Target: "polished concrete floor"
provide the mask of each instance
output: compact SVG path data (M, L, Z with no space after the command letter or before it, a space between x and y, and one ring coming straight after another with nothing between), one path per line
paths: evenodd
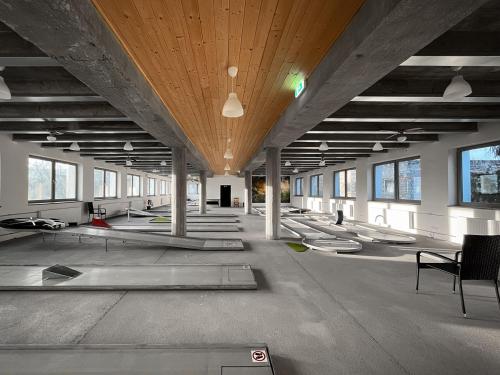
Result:
M0 264L94 264L249 263L254 268L259 286L258 291L164 291L142 292L0 292L0 344L157 344L176 345L268 343L278 375L333 374L498 374L500 366L500 313L492 286L481 283L466 283L464 287L469 319L462 318L458 295L451 294L451 277L431 270L422 271L421 294L415 295L415 253L419 247L453 249L450 244L421 238L413 245L397 246L365 243L363 252L350 255L328 255L316 252L297 253L286 246L285 241L264 241L265 220L262 216L241 216L240 232L224 233L198 233L202 237L244 238L247 250L240 252L205 252L165 249L160 246L111 243L106 254L102 240L85 239L81 245L74 238L61 238L43 243L37 236L0 243ZM213 209L213 212L243 212L235 209ZM114 223L124 223L127 218L116 218Z

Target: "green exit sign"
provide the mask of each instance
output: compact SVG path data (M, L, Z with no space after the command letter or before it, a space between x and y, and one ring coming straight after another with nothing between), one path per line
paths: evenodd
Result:
M300 81L299 81L295 89L295 98L296 98L304 91L305 87L305 82L306 81L302 80Z

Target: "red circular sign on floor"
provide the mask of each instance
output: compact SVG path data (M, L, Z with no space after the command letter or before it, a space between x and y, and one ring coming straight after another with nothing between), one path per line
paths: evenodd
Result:
M261 350L253 350L251 351L252 361L255 362L261 363L263 362L267 362L267 355L265 351Z

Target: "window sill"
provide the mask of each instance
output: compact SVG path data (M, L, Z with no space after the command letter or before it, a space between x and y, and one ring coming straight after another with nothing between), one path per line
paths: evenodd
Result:
M392 203L397 204L416 205L421 205L421 201L414 201L396 200L388 200L377 199L373 200L369 200L368 202L379 203Z
M28 202L28 206L46 205L51 204L56 204L75 203L80 203L83 201L75 200L66 200L62 201L43 201L37 202L39 201L32 202Z
M98 201L109 200L116 200L120 198L117 197L94 197L94 200Z
M303 195L294 195L294 197L303 197Z
M354 201L357 199L354 197L337 197L333 196L335 197L330 197L330 199L346 200L349 200Z
M450 205L447 207L452 208L472 209L491 210L500 210L500 205L494 206L481 206L465 204L459 204L457 205Z

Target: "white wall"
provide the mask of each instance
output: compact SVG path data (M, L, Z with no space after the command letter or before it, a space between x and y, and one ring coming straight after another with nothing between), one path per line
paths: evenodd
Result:
M295 197L293 189L295 177L292 178L292 205L300 207L304 207L331 213L337 209L343 209L345 217L376 224L382 224L396 229L460 243L464 234L470 233L479 234L500 234L500 210L463 207L457 205L457 183L456 179L457 157L457 148L489 142L500 139L500 123L481 123L477 133L465 134L440 135L440 142L414 144L408 149L400 149L347 163L298 174L296 177L304 177L304 197ZM421 160L421 187L422 195L421 204L411 204L379 202L372 200L372 164L402 158L419 156ZM356 200L332 199L333 171L356 167L357 174L356 189ZM324 198L309 198L309 176L319 173L324 173Z
M231 175L232 176L228 176L214 175L216 176L207 179L207 200L214 199L220 200L220 185L231 185L231 205L235 197L239 198L241 207L244 200L244 178Z
M130 203L133 208L144 209L146 200L152 198L154 205L170 204L170 195L160 196L160 188L159 183L160 179L168 180L166 184L170 185L170 180L165 177L148 174L129 168L119 167L113 164L95 161L91 158L80 157L78 153L63 152L62 150L54 148L42 148L38 144L25 142L13 142L8 135L0 134L0 219L24 216L59 218L68 221L81 223L87 221L88 216L86 211L85 202L94 201L94 205L106 208L109 215L123 213ZM70 202L28 204L28 159L30 155L44 157L78 164L78 201ZM99 167L117 171L117 188L118 198L94 200L93 171L94 167ZM127 198L127 169L129 173L141 176L142 186L141 197ZM157 187L155 196L147 197L147 175L156 178Z

